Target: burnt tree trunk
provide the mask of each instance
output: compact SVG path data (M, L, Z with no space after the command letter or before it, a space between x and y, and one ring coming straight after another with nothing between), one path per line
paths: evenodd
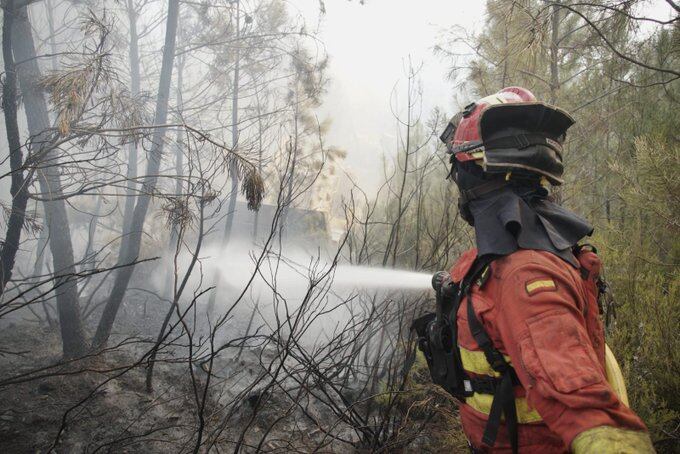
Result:
M86 348L85 340L78 300L77 282L75 276L74 256L70 228L66 206L63 195L57 151L50 147L48 130L50 125L47 106L42 90L38 85L40 71L26 6L18 9L14 21L12 41L15 59L22 62L16 66L29 132L32 138L29 145L31 163L35 165L41 192L46 199L44 203L45 217L49 235L49 243L52 254L57 306L62 338L64 356L70 358L82 354ZM41 162L49 163L41 168Z
M122 266L117 271L111 292L98 326L93 343L94 348L102 347L108 340L112 327L126 291L134 269L134 265L140 250L143 228L152 195L156 188L162 156L165 128L159 127L154 129L151 148L148 157L146 175L144 179L142 192L137 198L130 227L130 233L123 237L119 253L118 264ZM179 0L169 0L166 24L166 31L155 113L154 124L158 126L165 124L167 120L168 104L175 52L179 10Z
M228 209L226 214L225 227L221 244L221 253L225 249L229 242L231 235L235 213L238 191L239 175L233 163L229 169L229 173L231 181ZM239 136L238 129L239 84L240 72L240 44L237 44L235 52L235 66L233 80L232 119L232 151L237 149ZM216 270L213 278L214 288L210 294L207 311L209 313L214 312L215 303L220 285L220 271ZM240 41L240 0L236 0L236 42Z
M175 146L175 171L176 175L175 184L175 197L181 197L184 190L183 178L184 160L183 158L184 144L183 136L184 132L181 128L177 128ZM184 121L182 116L183 108L183 99L182 95L183 85L184 57L182 54L177 60L176 71L177 82L176 83L176 98L177 122L181 123ZM173 282L175 277L172 266L168 265L167 274L162 292L167 298L172 300L174 293L174 287ZM172 251L173 246L180 247L178 240L181 228L177 223L173 223L167 250L168 253ZM179 252L175 249L175 253Z
M133 97L139 96L140 86L139 40L137 29L137 21L138 13L135 7L133 0L128 0L127 5L127 11L129 22L130 41L129 46L130 84L130 92ZM122 227L123 235L129 234L136 197L135 187L138 170L138 156L137 145L133 140L128 147L128 152L127 185Z
M10 154L11 184L10 192L12 197L12 205L4 241L0 250L0 295L2 295L7 283L11 278L16 256L19 246L28 198L28 181L24 180L23 157L17 118L16 86L17 82L12 47L11 33L14 16L13 0L8 0L3 12L2 49L5 72L2 103L5 124Z

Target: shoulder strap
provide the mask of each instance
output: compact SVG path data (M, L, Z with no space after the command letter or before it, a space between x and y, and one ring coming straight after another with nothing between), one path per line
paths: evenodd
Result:
M496 440L502 417L504 414L508 430L513 454L518 454L518 425L515 401L513 390L513 382L517 381L513 367L505 359L500 351L494 347L492 342L476 315L472 304L471 287L480 276L485 276L484 281L488 277L491 262L497 258L496 256L485 256L478 259L468 275L463 281L461 288L467 297L467 315L469 328L475 340L484 353L486 359L493 369L501 374L501 379L497 382L487 424L482 439L485 444L493 446Z

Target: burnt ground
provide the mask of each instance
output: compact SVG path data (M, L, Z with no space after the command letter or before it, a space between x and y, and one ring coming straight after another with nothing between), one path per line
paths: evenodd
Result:
M6 328L0 333L0 343L5 351L20 352L22 355L6 354L0 355L0 368L3 377L17 377L16 382L0 388L0 452L95 452L99 451L132 452L135 448L136 437L145 434L144 452L167 452L167 445L182 441L183 426L192 424L192 417L185 409L190 406L188 389L181 370L168 366L158 375L157 388L152 395L145 391L143 366L133 367L123 373L135 361L133 355L124 349L73 364L55 368L48 367L60 361L61 343L56 332L48 329L14 325ZM20 375L35 371L43 366L47 369L24 378Z
M199 420L194 390L187 364L181 361L157 363L154 378L154 391L148 394L145 387L146 363L135 364L146 345L132 342L105 354L64 366L50 367L61 361L61 343L56 331L30 325L10 324L0 331L0 381L13 377L10 383L4 382L0 388L0 453L142 452L147 453L193 452ZM217 444L213 452L232 451L243 427L250 421L259 397L257 390L241 394L262 372L260 362L274 352L245 351L237 363L231 357L217 364L205 411L205 431ZM260 408L244 441L244 451L253 452L266 431L269 435L259 450L271 452L311 451L323 437L309 420L296 413L295 406L285 396L271 393ZM310 410L318 420L330 421L331 415L310 404ZM198 368L193 369L197 383L202 387L207 376ZM345 452L332 444L320 452Z
M167 349L160 353L155 367L153 392L147 392L145 382L148 364L144 357L158 331L165 309L143 299L126 302L116 326L125 326L126 333L115 333L104 352L64 365L61 355L61 341L57 329L24 319L3 322L0 328L0 453L172 453L195 452L200 427L202 444L197 452L232 452L240 440L242 452L371 452L376 450L361 443L356 431L335 413L307 393L302 397L282 390L295 389L296 382L284 376L269 393L260 392L268 380L267 368L276 363L277 353L273 344L245 347L236 361L238 348L225 349L215 362L205 400L203 394L208 376L197 364L189 365L185 339L175 339ZM407 416L407 426L393 428L400 443L383 442L380 452L440 452L444 447L455 452L463 446L454 415L420 388L414 400L401 402L392 411ZM352 395L349 388L347 396L359 411L372 400L365 395ZM418 419L424 407L435 408L436 416ZM373 403L377 413L384 412L379 399ZM94 326L87 326L88 332L94 332ZM247 426L246 435L239 440Z

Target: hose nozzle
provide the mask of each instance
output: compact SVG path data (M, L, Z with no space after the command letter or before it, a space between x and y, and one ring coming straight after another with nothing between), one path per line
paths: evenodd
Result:
M439 293L442 288L446 283L450 282L451 278L449 273L445 271L437 271L432 277L432 286L435 292Z

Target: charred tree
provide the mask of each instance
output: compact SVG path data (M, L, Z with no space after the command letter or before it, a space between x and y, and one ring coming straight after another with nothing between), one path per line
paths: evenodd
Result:
M231 236L236 207L236 201L238 193L239 176L236 168L233 163L229 168L229 172L231 183L228 208L225 223L225 227L221 244L221 249L224 250L228 244ZM238 129L238 121L240 70L240 44L237 44L235 52L235 65L233 77L232 119L232 150L237 150L239 134ZM214 309L216 299L220 284L220 273L216 272L214 278L214 288L210 295L208 306L208 313L211 313ZM236 0L236 42L240 41L240 0Z
M139 96L140 88L140 71L139 48L139 38L137 28L137 23L138 13L133 0L127 0L127 12L129 24L129 40L130 92L133 97ZM133 211L136 199L135 194L136 180L138 172L138 154L136 141L132 141L128 147L127 186L123 217L123 234L126 235L130 233Z
M31 165L35 166L41 192L45 195L44 207L55 280L56 298L63 345L64 357L74 357L83 353L86 347L79 306L75 263L69 221L63 194L58 155L56 149L51 146L49 130L50 126L46 101L39 83L41 75L38 63L34 41L26 7L19 8L14 18L12 42L15 59L20 62L16 66L30 137L29 145Z
M179 127L176 132L175 147L175 193L174 197L181 198L184 190L183 178L184 168L184 156L183 154L185 146L183 137L184 131ZM185 122L182 117L183 109L183 97L182 92L184 87L183 80L183 75L185 58L184 55L179 55L176 60L176 98L177 120L178 124ZM175 248L175 254L179 250L177 245L180 238L180 225L177 223L172 223L170 237L167 251L170 252ZM174 291L173 281L175 277L171 267L168 267L167 274L162 292L169 299L173 299Z
M16 92L17 88L17 80L12 49L12 30L14 15L13 0L9 0L3 10L2 49L5 72L5 78L3 89L2 105L9 148L11 175L11 187L12 205L4 241L0 249L0 295L2 295L7 283L11 278L16 256L19 246L28 198L28 181L24 178L23 156L18 125Z
M155 127L153 135L142 192L137 198L132 217L129 234L123 237L119 253L118 264L123 267L118 269L109 298L106 304L93 341L93 346L97 348L105 345L110 335L112 327L126 291L134 269L134 263L138 256L140 249L144 223L151 200L156 187L161 163L166 128L161 126L167 122L168 104L174 61L179 11L179 0L169 0L166 24L166 29L154 122Z

